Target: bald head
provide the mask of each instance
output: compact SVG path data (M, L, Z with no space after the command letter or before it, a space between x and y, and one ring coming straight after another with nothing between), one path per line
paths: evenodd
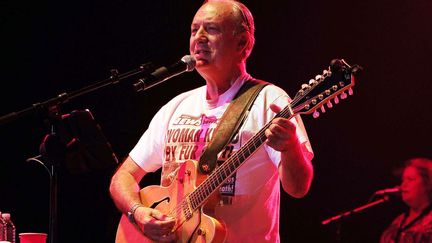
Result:
M231 0L206 0L201 8L208 4L212 4L223 5L231 10L230 13L233 18L233 21L236 26L235 27L234 35L243 34L246 36L245 51L243 55L244 61L248 58L251 53L255 43L255 29L254 20L252 14L248 8L243 4L237 1Z

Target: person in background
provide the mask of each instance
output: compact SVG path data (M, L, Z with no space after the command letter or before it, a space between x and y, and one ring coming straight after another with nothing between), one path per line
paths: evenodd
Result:
M112 178L110 192L114 202L120 211L130 216L144 236L158 242L169 242L177 238L172 232L176 220L155 209L142 204L139 194L139 183L146 174L162 168L161 185L166 186L172 183L181 164L190 159L197 160L205 147L211 139L212 132L236 93L244 83L254 78L246 71L246 61L250 54L254 45L254 21L251 13L245 5L239 2L230 0L215 0L204 2L195 15L191 24L190 53L196 61L196 70L206 82L205 86L178 95L159 110L150 123L149 127ZM221 199L214 209L215 217L223 221L227 232L224 242L280 242L279 231L280 187L294 198L301 198L308 193L313 177L313 168L312 163L313 153L307 134L300 117L296 116L290 119L276 118L265 132L267 139L264 145L258 148L253 154L219 190ZM227 147L222 150L218 159L222 161L239 148L271 120L290 100L286 92L273 84L268 84L261 90L238 133ZM188 131L189 136L176 136L182 131Z
M402 199L404 203L408 206L407 212L398 215L384 231L381 236L380 243L428 243L432 242L432 160L427 158L414 158L405 162L403 170L401 187Z

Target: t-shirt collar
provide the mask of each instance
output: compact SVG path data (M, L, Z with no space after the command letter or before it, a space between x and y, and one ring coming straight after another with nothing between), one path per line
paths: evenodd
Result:
M234 97L245 81L251 79L251 74L250 76L247 72L245 74L238 77L227 91L217 97L217 99L209 100L206 99L206 88L205 90L204 97L205 103L208 109L213 109L231 101Z

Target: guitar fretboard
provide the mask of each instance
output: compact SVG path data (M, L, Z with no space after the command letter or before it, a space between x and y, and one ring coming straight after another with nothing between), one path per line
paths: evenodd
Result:
M252 138L248 140L244 146L236 152L230 157L220 166L215 169L213 173L188 196L191 206L194 211L200 207L216 189L220 187L224 181L234 174L237 169L265 142L266 138L265 134L265 130L270 126L271 122L269 122L256 134ZM292 116L290 106L286 106L283 110L276 115L272 120L278 117L288 118Z

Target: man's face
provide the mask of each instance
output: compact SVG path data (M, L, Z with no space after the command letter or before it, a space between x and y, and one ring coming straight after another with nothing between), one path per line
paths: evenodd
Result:
M196 67L198 71L202 71L208 68L213 68L213 70L222 70L230 67L238 60L240 53L238 45L240 35L235 35L236 26L233 7L230 4L218 2L210 2L201 7L196 14L191 25L190 48L190 53L196 58Z

